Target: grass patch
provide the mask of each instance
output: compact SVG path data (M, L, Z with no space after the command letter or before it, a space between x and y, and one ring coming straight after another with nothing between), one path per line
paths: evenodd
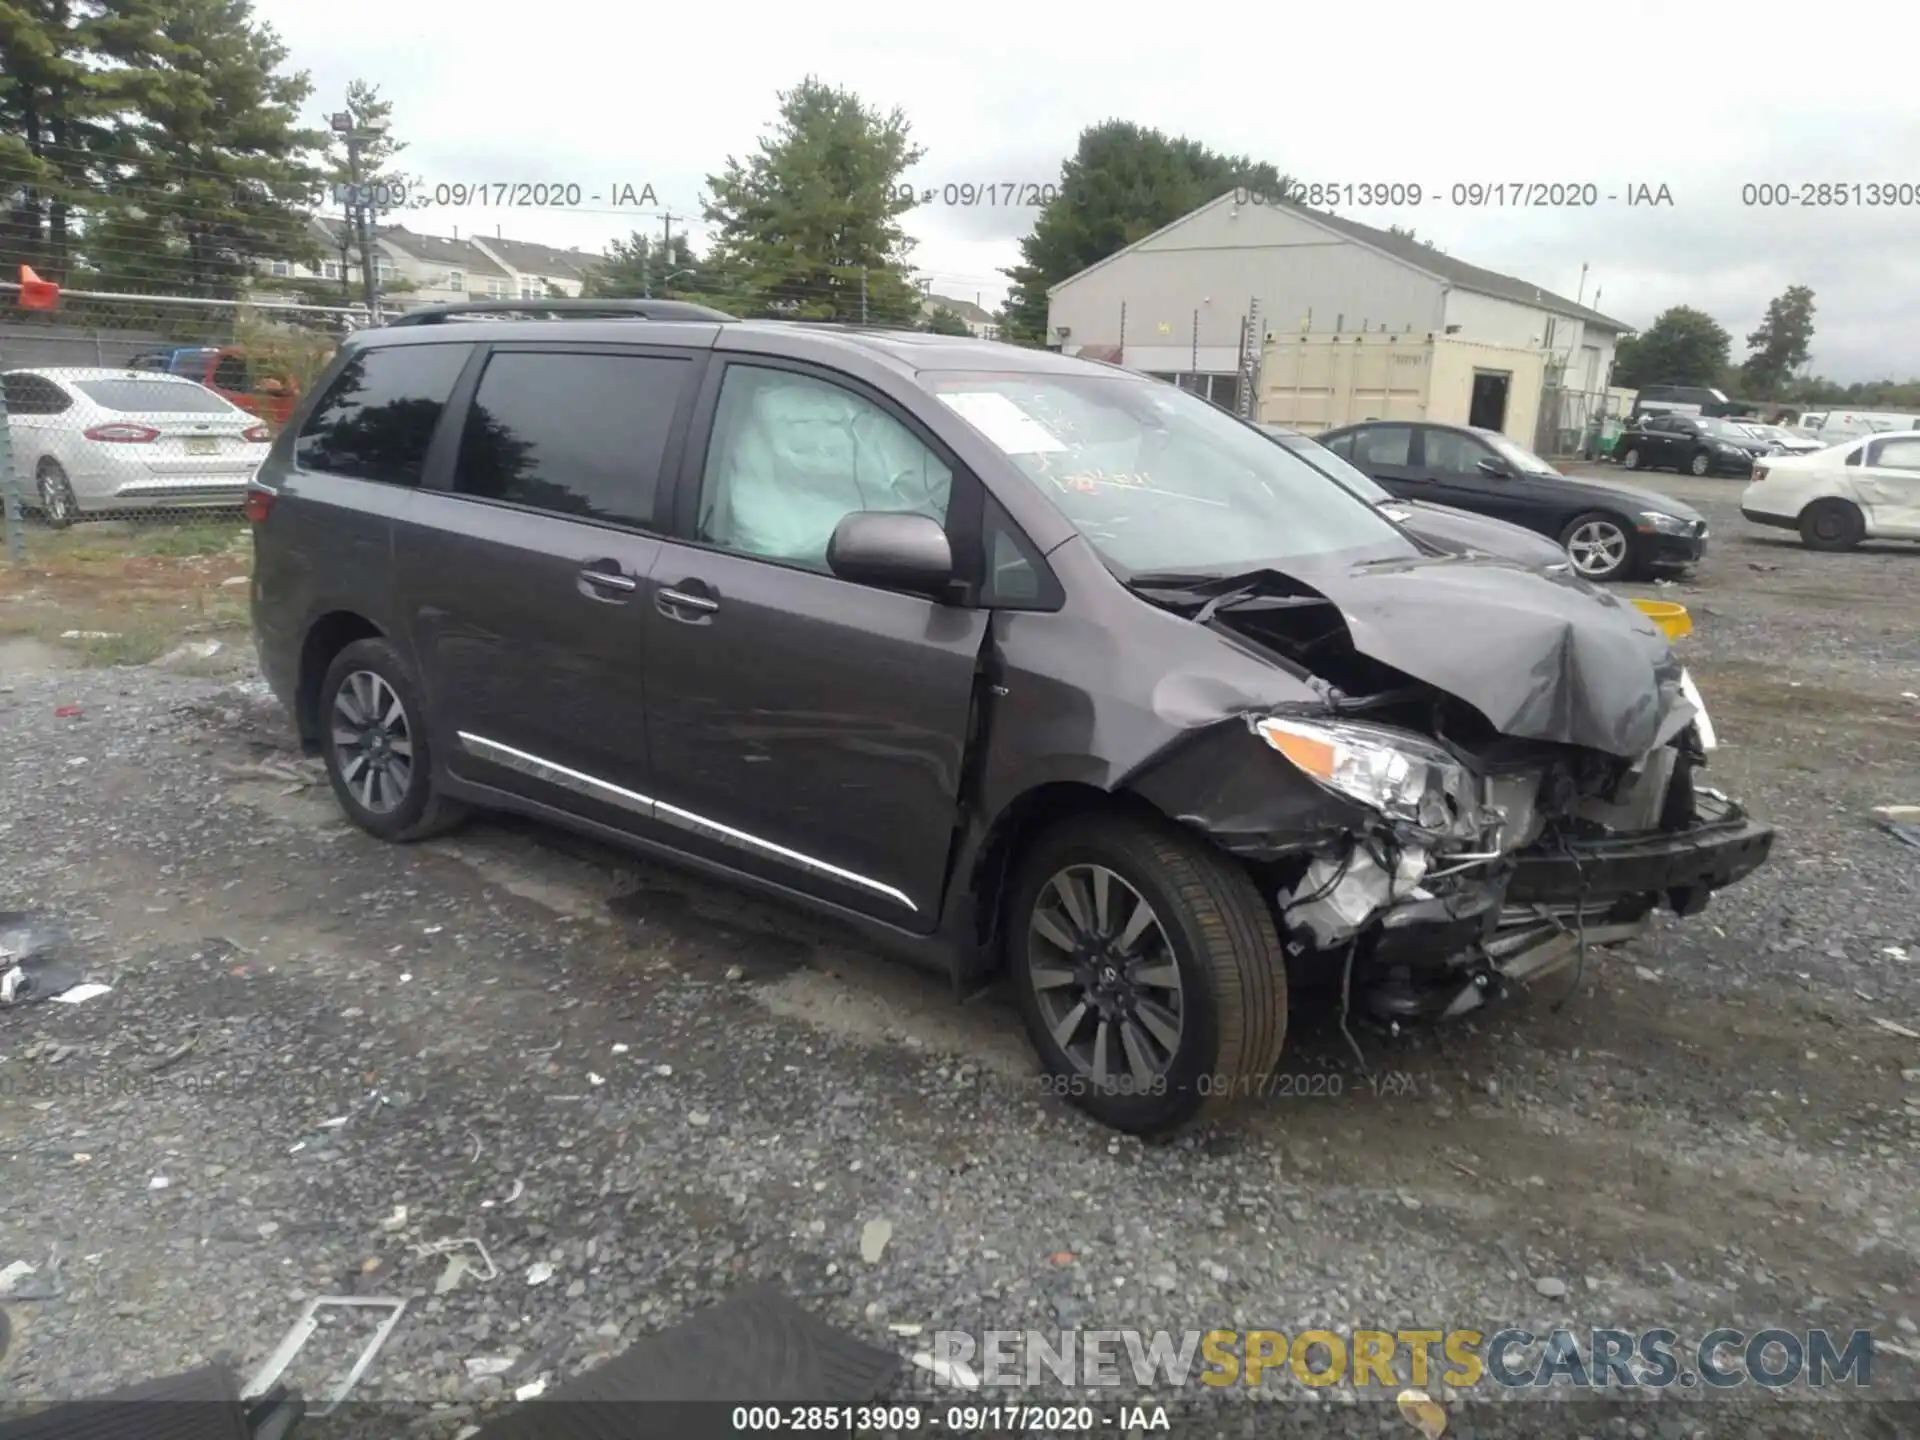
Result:
M193 516L140 522L81 523L64 532L30 531L26 564L0 563L0 635L23 635L70 650L89 666L138 665L150 662L191 637L226 636L249 627L248 587L222 583L249 574L252 544L244 524L229 516Z

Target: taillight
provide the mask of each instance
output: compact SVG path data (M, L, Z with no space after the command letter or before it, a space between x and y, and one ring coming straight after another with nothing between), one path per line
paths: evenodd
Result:
M151 427L133 424L115 423L90 428L83 432L86 439L110 443L149 443L159 439L161 432Z
M1768 472L1768 467L1763 464L1757 464L1753 470L1753 478L1755 482L1763 481L1767 478Z
M267 521L272 509L277 494L273 490L256 486L248 489L244 504L244 515L251 524L261 524Z
M270 428L265 424L251 426L241 433L243 440L254 443L268 443L272 437Z

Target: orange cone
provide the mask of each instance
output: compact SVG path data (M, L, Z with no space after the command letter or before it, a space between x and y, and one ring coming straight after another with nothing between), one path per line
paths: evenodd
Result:
M60 287L57 283L43 280L29 266L22 264L19 268L19 288L18 302L21 308L50 311L57 308Z

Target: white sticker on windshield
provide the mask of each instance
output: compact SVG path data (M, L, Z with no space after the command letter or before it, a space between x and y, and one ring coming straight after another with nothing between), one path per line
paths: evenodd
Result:
M980 431L998 448L1010 455L1062 452L1068 448L1043 425L1003 394L996 392L959 392L941 394L940 399L959 416Z

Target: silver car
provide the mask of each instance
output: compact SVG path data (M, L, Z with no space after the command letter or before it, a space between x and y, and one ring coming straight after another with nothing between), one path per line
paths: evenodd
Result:
M60 367L8 371L1 375L15 468L28 504L56 529L98 513L213 507L239 509L248 484L269 450L270 430L255 417L193 380L148 372L102 368Z

